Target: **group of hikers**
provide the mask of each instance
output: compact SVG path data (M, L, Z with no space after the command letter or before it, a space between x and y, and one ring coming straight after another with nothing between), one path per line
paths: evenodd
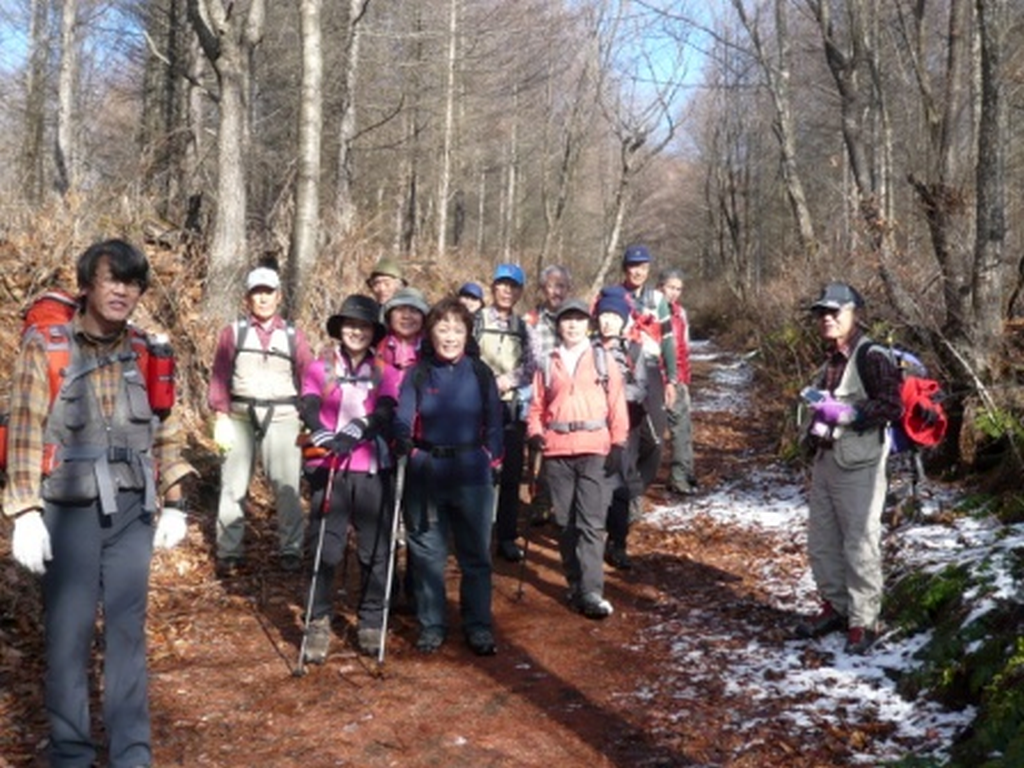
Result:
M666 437L673 447L668 491L686 495L697 490L691 441L687 315L678 300L684 284L680 270L663 270L657 289L649 284L652 255L642 244L624 250L621 281L588 302L574 297L569 269L549 265L539 277L539 305L518 313L528 280L519 264L500 263L492 274L488 293L473 281L431 303L390 257L379 260L366 280L367 292L347 295L323 327L330 342L314 353L309 336L282 315L281 275L270 265L256 266L245 277L245 313L219 331L207 389L214 441L222 459L216 526L216 574L228 579L248 567L245 548L246 499L258 464L274 492L279 568L291 573L313 564L301 654L303 662L324 663L331 648L336 576L352 538L360 574L356 642L359 652L375 656L383 650L393 568L402 540L406 557L402 587L418 622L417 651L435 653L449 637L445 573L451 543L460 570L459 613L463 637L473 653L486 657L497 653L491 606L493 556L521 565L521 491L528 479L535 524L555 525L571 608L592 619L608 618L614 609L604 595L603 564L629 570L627 535L659 467ZM151 765L145 643L148 576L154 548L174 548L188 533L185 478L197 473L182 455L187 439L175 410L154 400L159 348L129 321L152 276L143 252L122 239L91 245L77 260L78 295L65 322L26 327L12 376L4 514L13 519L12 556L42 579L46 641L45 701L50 724L49 754L52 766L91 766L98 751L90 735L88 670L97 608L103 606L104 716L111 766ZM303 510L302 487L309 488L308 515Z
M276 268L257 266L245 278L245 315L222 329L217 339L208 390L214 441L223 458L216 524L216 573L226 579L246 568L245 503L258 459L275 495L279 568L292 573L313 565L300 660L322 665L331 649L336 577L352 537L360 574L355 644L364 655L382 655L398 539L405 543L405 576L400 582L418 622L417 651L433 654L449 637L445 574L451 543L460 573L458 596L461 632L471 652L488 657L497 652L492 613L492 555L521 565L520 512L523 481L529 482L533 523L555 525L569 608L597 621L614 613L604 593L604 565L629 570L628 535L670 443L668 493L686 497L697 490L691 434L689 332L679 269L664 269L651 286L652 253L636 244L622 254L622 279L588 300L576 297L568 269L549 265L538 277L539 305L517 313L528 281L520 265L499 263L486 290L472 281L431 304L390 258L379 260L366 280L368 293L350 293L324 324L329 343L314 354L307 336L281 315L281 280ZM156 397L164 374L159 346L128 322L150 281L150 264L140 250L120 239L91 245L77 260L78 299L66 322L27 328L12 374L4 513L13 520L12 557L42 579L46 641L45 703L50 725L49 754L53 766L89 766L98 752L90 734L88 674L97 607L103 606L103 713L112 767L152 765L145 643L148 578L153 549L177 546L189 530L183 481L197 471L182 457L187 438L170 403ZM848 651L864 653L874 641L881 593L880 519L885 487L883 426L900 417L898 375L886 355L870 354L848 366L860 348L874 352L860 324L863 297L845 283L833 283L810 308L829 353L805 429L814 459L809 522L809 557L824 607L796 628L802 638L846 630ZM303 512L302 480L309 489L308 516Z

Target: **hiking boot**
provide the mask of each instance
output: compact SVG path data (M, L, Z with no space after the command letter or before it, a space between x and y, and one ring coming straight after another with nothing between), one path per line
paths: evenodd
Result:
M479 629L471 632L467 635L467 643L474 654L478 656L492 656L496 654L496 646L493 634L490 630L484 629Z
M245 564L244 558L237 556L228 556L224 557L219 557L216 562L215 569L216 575L223 578L236 576Z
M578 611L588 618L598 620L602 620L612 615L613 608L610 602L599 595L595 593L589 593L579 598L576 602Z
M279 559L279 566L282 571L289 573L293 573L298 572L301 568L301 559L299 555L289 553L287 554L282 554Z
M839 613L826 601L817 615L807 618L799 623L794 630L795 636L800 639L809 639L821 637L844 628L846 624L846 617Z
M853 655L865 655L877 639L877 633L870 629L856 625L848 630L846 643L844 649L846 653Z
M630 570L633 566L632 560L627 553L625 544L610 543L606 546L605 559L607 563L618 570Z
M634 524L640 521L644 514L644 506L642 496L637 496L629 500L628 523L630 525Z
M530 525L537 527L543 526L553 521L553 511L549 508L541 508L533 511L530 520Z
M306 634L306 642L304 654L305 662L312 664L324 664L329 650L331 638L331 616L323 616L310 621Z
M517 563L523 560L524 556L523 550L516 544L514 540L504 540L499 542L497 549L499 555L508 562L513 563Z
M444 632L439 629L431 628L422 630L416 642L416 650L424 654L431 654L439 650L445 639Z
M379 627L360 627L357 632L357 645L360 652L365 655L373 657L378 656L381 648L382 638L382 633Z

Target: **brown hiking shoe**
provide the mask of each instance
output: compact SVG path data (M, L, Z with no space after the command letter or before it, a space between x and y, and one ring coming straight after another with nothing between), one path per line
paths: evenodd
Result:
M833 608L830 603L825 602L817 615L807 618L796 626L794 634L797 638L808 639L820 637L845 628L847 619Z
M855 626L848 630L845 650L848 654L855 655L864 655L871 647L877 638L877 633L874 631L865 627Z

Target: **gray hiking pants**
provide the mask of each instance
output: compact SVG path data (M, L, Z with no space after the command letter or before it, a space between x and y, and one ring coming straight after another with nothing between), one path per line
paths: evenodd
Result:
M881 519L886 491L885 458L884 453L877 463L856 469L845 469L839 466L832 449L819 449L813 461L811 486L809 496L808 542L809 559L819 595L839 613L847 616L851 627L874 628L880 612L883 589L881 541Z

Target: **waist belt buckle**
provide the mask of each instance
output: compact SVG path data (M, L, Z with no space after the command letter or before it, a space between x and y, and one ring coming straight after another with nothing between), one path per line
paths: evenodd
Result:
M454 458L456 454L456 449L451 446L435 446L430 449L430 455L434 458L447 459Z
M107 460L111 463L128 463L130 460L130 449L122 446L115 446L107 448Z

